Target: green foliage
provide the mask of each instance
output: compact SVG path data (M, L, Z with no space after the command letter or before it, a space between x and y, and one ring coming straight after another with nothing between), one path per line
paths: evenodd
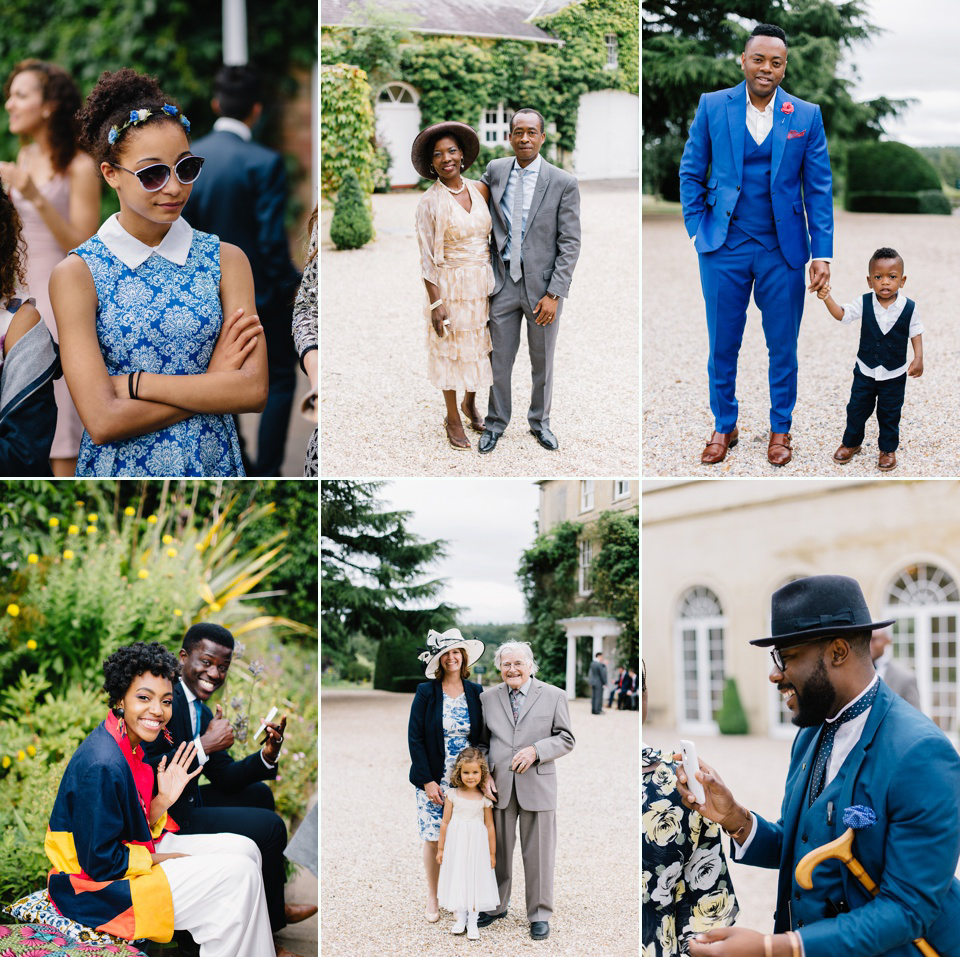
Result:
M329 199L340 190L342 182L350 171L357 177L364 196L369 196L374 188L373 172L375 163L374 142L375 128L370 86L363 70L341 63L321 67L321 92L323 107L321 114L321 194Z
M55 9L39 0L4 0L3 29L0 38L0 75L5 80L14 64L27 56L55 61L71 73L85 96L103 70L113 70L126 66L156 75L165 89L179 100L197 135L212 126L214 118L210 105L214 78L222 57L222 13L220 3L198 4L180 0L104 0L58 0ZM297 89L290 67L310 69L317 59L317 16L315 6L284 0L269 3L247 4L247 26L251 61L261 70L265 81L264 102L267 107L266 142L280 146L280 110L270 107ZM8 119L5 111L0 114L0 158L12 159L18 146L15 139L7 135Z
M719 729L722 734L739 735L744 735L748 733L748 721L740 700L735 679L731 677L726 679L722 699L722 707L715 717Z
M522 553L518 576L525 599L528 621L527 632L540 668L537 676L548 683L561 686L565 685L567 640L563 627L556 621L574 614L577 583L579 540L583 527L579 522L566 521L555 526L545 535L538 536L531 547Z
M960 147L921 147L917 149L925 158L929 160L936 170L942 182L954 188L960 189Z
M355 660L347 663L342 672L342 676L344 680L359 683L369 681L373 673L371 668L359 661Z
M337 195L334 213L330 227L330 239L338 249L356 249L362 247L372 238L373 232L372 220L356 174L351 170L347 170L343 175Z
M932 164L918 151L902 143L886 141L860 143L849 147L847 158L847 189L851 192L875 192L892 191L912 193L922 190L941 190L940 178Z
M927 190L913 193L901 192L846 192L844 206L847 211L852 212L919 214L933 214L952 215L952 206L950 201L942 191Z
M596 526L600 551L593 560L590 567L593 600L621 624L622 630L617 643L617 665L637 668L639 656L639 513L608 511L601 514Z

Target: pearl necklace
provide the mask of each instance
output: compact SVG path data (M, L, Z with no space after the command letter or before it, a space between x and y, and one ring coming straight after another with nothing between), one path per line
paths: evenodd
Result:
M442 180L438 180L443 187L449 192L453 195L457 195L465 190L466 184L461 178L461 185L459 189L453 189L447 186Z

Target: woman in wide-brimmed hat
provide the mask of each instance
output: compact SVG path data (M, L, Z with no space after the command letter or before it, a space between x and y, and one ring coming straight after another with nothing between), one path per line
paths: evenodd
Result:
M422 177L436 181L424 194L417 207L416 224L421 256L421 270L427 297L425 308L429 382L443 391L446 413L443 423L450 446L461 451L471 448L459 416L463 412L471 429L482 434L485 425L476 407L475 393L492 385L491 353L492 347L488 326L488 298L493 289L494 279L489 254L489 237L492 225L487 205L487 187L461 175L476 161L480 141L471 126L457 122L445 122L428 127L417 136L412 147L412 163ZM457 391L465 392L461 406L457 406Z
M442 817L445 790L450 787L450 778L457 756L466 746L479 744L483 730L483 721L480 703L481 685L469 681L470 668L483 654L484 644L477 639L464 639L459 629L452 628L442 633L429 630L426 648L419 658L424 664L427 681L418 685L409 720L408 741L412 764L409 779L415 787L420 838L424 841L423 858L428 887L425 917L430 923L438 920L437 884L438 880L437 845Z

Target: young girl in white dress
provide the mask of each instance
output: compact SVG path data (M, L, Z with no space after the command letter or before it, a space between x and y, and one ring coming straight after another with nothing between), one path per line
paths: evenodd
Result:
M466 930L468 939L479 940L477 922L479 910L496 910L499 906L499 892L494 871L496 860L496 844L491 801L482 793L490 773L484 756L477 748L467 747L460 752L451 776L451 788L447 791L439 837L437 859L440 866L438 889L438 904L453 912L456 919L450 933L459 934Z

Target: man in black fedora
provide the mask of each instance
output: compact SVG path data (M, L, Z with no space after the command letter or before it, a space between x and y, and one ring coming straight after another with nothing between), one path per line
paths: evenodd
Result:
M893 622L873 622L858 582L842 576L820 575L794 581L773 593L770 636L750 643L769 648L773 664L768 678L780 690L800 729L794 741L779 822L773 823L740 805L714 770L702 761L698 778L704 784L705 802L697 805L679 768L678 786L685 803L727 831L735 860L779 870L778 899L772 936L739 927L708 931L688 945L692 957L782 957L803 952L804 957L835 957L839 954L914 957L913 939L924 937L941 957L960 954L960 883L953 877L960 852L960 759L949 740L930 720L908 705L877 678L870 655L870 632ZM856 827L852 853L879 888L873 898L838 859L827 860L815 869L812 890L803 890L794 876L797 863L809 852L839 838L850 825ZM875 815L876 823L862 828L847 812L857 805L861 819Z

